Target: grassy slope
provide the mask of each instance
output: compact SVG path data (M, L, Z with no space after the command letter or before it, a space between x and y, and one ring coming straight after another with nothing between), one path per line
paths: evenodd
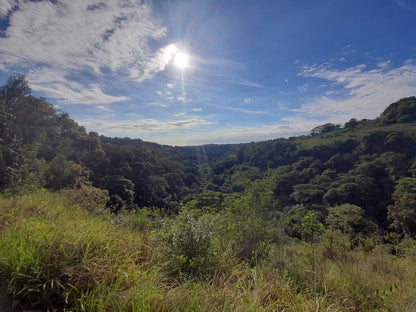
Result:
M222 259L230 264L227 268L213 273L204 279L193 277L181 278L170 273L171 259L161 251L162 247L150 232L142 231L133 231L110 215L93 213L71 203L59 194L41 191L36 193L13 198L0 198L0 280L19 301L22 307L43 310L49 309L84 311L348 311L402 311L411 310L412 300L416 298L415 288L416 274L416 257L410 254L400 257L393 257L377 247L370 252L347 250L341 242L330 238L318 244L272 246L269 258L254 268L230 258Z

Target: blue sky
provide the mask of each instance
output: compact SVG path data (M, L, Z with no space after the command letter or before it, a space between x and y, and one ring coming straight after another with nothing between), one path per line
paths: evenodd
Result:
M232 143L258 141L307 134L313 127L328 122L343 124L350 119L375 118L391 103L401 98L416 95L416 1L412 0L203 0L52 0L48 1L0 0L0 82L4 83L9 76L20 73L26 76L35 96L43 96L87 129L108 136L137 138L169 145L191 145L209 143ZM188 55L188 64L184 69L175 65L175 56L181 53Z

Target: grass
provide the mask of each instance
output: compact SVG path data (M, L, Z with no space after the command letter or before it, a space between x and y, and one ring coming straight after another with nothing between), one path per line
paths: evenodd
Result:
M172 269L175 265L174 258L167 254L162 241L157 239L159 230L136 230L128 221L124 222L102 211L98 213L73 204L61 194L41 191L17 197L0 198L0 280L14 298L19 299L21 309L49 311L263 311L409 311L414 308L416 296L416 257L410 253L399 257L390 255L382 246L377 246L370 252L338 248L331 253L325 241L312 244L291 243L271 244L269 255L254 265L241 261L225 250L216 250L217 263L223 263L219 268L206 268L209 274L180 276ZM225 249L228 245L224 242L218 245Z

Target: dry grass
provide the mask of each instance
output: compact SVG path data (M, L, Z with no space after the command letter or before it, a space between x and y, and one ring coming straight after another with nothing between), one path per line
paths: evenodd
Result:
M174 277L167 269L174 264L167 254L161 251L160 242L148 231L132 231L126 226L113 224L111 216L92 212L72 204L60 195L47 192L39 192L21 197L0 199L0 275L12 295L20 300L21 306L28 309L90 311L411 311L415 306L416 257L412 255L391 256L380 245L370 252L348 250L341 248L328 253L328 247L324 242L314 245L297 243L274 245L268 257L253 267L238 260L225 250L216 254L221 267L214 271L211 267L208 275Z

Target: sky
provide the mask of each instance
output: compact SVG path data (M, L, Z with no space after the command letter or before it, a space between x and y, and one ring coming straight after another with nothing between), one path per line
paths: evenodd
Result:
M26 76L34 96L44 97L57 108L66 112L89 131L112 137L127 137L171 145L195 145L213 143L242 143L308 134L316 126L329 122L342 125L351 119L372 119L380 115L388 105L402 98L416 95L416 0L120 0L0 0L0 85L4 84L9 76L22 74Z

